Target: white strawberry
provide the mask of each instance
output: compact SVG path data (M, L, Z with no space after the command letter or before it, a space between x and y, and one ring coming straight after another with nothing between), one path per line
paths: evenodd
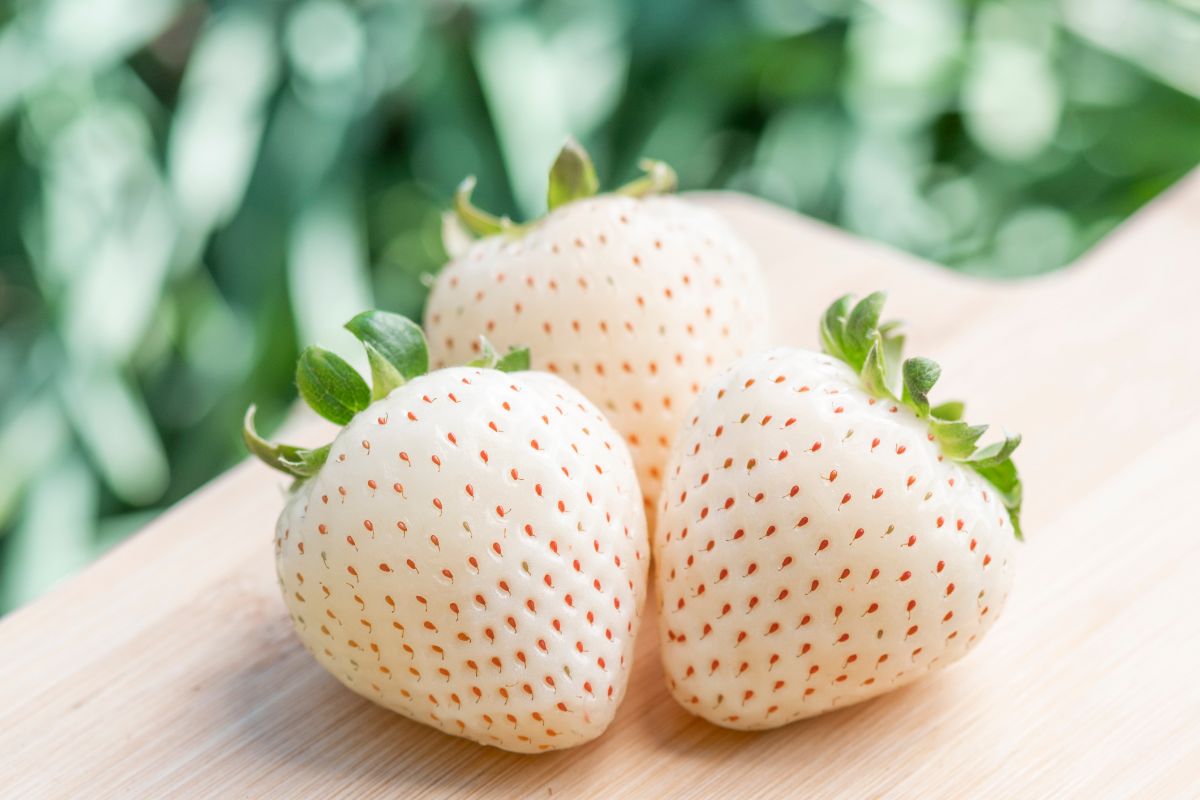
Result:
M1012 583L1021 488L1010 456L1019 440L1014 438L977 450L975 444L984 430L959 421L963 405L950 403L931 409L926 397L941 370L929 359L910 359L903 364L903 389L897 398L887 367L898 360L900 337L877 323L884 296L875 293L850 310L848 297L834 303L821 327L827 355L784 347L740 360L703 389L677 442L661 499L655 550L663 663L671 692L689 711L722 726L743 729L770 728L875 696L910 682L965 655L997 618Z
M330 445L313 451L267 443L254 433L251 408L244 431L248 446L266 462L298 478L276 528L278 578L297 633L316 659L350 689L413 720L486 744L524 753L569 747L594 739L608 726L625 692L646 582L648 546L640 492L629 453L619 435L583 396L555 376L526 371L528 353L512 352L500 360L488 346L481 363L428 373L425 343L418 327L401 317L369 311L347 325L367 346L374 382L374 393L345 361L313 347L304 352L296 375L301 394L318 412L344 427Z
M487 216L469 204L470 179L455 200L461 227L483 238L463 250L437 275L424 318L434 366L458 363L473 356L480 332L494 338L498 345L531 347L534 367L563 376L599 406L629 442L651 515L671 441L703 381L737 357L766 345L767 299L755 256L716 215L687 201L657 195L674 187L674 174L662 163L646 162L647 176L611 194L595 195L597 183L590 159L576 144L568 141L551 169L548 216L523 226Z

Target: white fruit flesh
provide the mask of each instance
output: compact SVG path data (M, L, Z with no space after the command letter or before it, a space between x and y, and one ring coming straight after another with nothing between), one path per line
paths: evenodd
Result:
M769 728L863 700L905 684L964 655L996 620L1010 588L1016 542L1006 512L989 484L972 471L942 456L926 425L902 405L870 399L849 367L828 356L799 350L778 349L740 361L706 388L691 411L694 418L679 437L662 494L655 548L663 662L672 694L691 712L723 726L742 729Z
M334 441L328 463L290 499L278 523L276 542L279 579L299 637L322 665L352 690L412 719L479 742L521 752L565 748L593 739L605 730L624 694L645 590L648 549L641 497L627 447L594 406L561 380L548 375L455 367L418 378L356 416Z
M608 195L564 205L518 238L494 237L480 241L440 272L427 304L426 325L434 366L459 363L474 357L480 334L485 335L502 351L511 346L530 346L534 367L561 375L590 398L629 441L650 514L671 442L690 402L708 377L741 355L766 346L767 307L765 290L754 255L714 213L670 196L640 200Z

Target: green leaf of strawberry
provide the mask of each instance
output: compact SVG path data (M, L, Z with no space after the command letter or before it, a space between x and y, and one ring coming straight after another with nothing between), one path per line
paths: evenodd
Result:
M329 445L313 449L271 443L261 437L256 431L254 422L256 407L251 405L244 416L243 439L249 451L269 465L299 479L310 477L317 472L327 459L330 449Z
M880 398L895 399L893 394L888 387L888 379L884 353L882 337L877 332L866 356L861 371L861 377L864 384L871 393Z
M472 234L478 237L484 237L518 231L519 227L506 217L497 217L481 210L472 203L471 196L476 184L476 177L468 176L460 184L454 196L454 208L462 225Z
M426 373L429 365L428 350L424 335L419 326L402 316L380 311L365 311L354 317L344 326L362 342L366 351L372 374L371 400L376 400L386 396L394 389L412 379Z
M973 426L961 421L944 422L939 420L934 420L931 424L931 431L941 444L943 452L953 459L962 461L967 459L975 450L977 441L987 430L987 425Z
M498 356L491 342L485 336L479 336L479 349L480 355L471 361L467 362L467 366L490 368L494 367L498 360Z
M551 169L548 188L547 204L550 211L570 202L595 195L600 187L593 163L588 154L574 138L568 138L559 153Z
M882 335L879 331L879 321L886 295L881 292L874 292L855 305L847 317L842 335L842 343L846 361L861 372L876 336Z
M530 354L528 348L514 348L503 356L499 356L494 347L486 337L479 336L480 356L469 362L467 366L472 366L498 370L504 372L513 372L526 370L530 369Z
M639 168L643 171L644 175L616 189L615 194L631 197L640 198L658 194L665 194L675 191L678 184L677 175L673 169L664 162L651 159L642 159L639 163Z
M1001 442L996 442L979 449L963 460L980 467L988 467L995 466L1010 459L1012 453L1020 443L1021 439L1020 434L1007 437Z
M820 323L820 336L825 352L843 361L849 363L842 337L852 299L852 295L844 295L831 304L823 316Z
M300 394L311 408L324 418L338 425L345 425L360 411L366 408L371 402L371 389L353 367L335 353L311 345L302 352L296 369L296 382Z
M895 332L900 326L899 322L893 321L880 326L880 332L883 344L882 350L884 358L884 367L887 377L887 384L890 388L901 384L900 368L905 340L905 335Z
M927 395L940 377L941 369L937 363L929 359L920 357L914 357L904 361L902 370L903 386L902 401L922 417L928 416L930 409Z
M974 462L971 467L992 484L1000 494L1003 502L1008 511L1015 535L1019 539L1023 539L1023 533L1020 522L1020 509L1022 501L1022 485L1013 461L1009 458L999 462Z
M947 401L931 408L930 415L935 418L946 421L956 421L962 418L965 408L964 404L960 401Z
M511 372L526 371L530 369L531 360L529 348L516 348L511 350L502 357L497 360L494 368L502 372Z

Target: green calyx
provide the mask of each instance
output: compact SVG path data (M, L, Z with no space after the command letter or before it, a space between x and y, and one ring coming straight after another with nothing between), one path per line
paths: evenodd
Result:
M547 208L552 211L558 207L577 200L593 196L599 191L599 181L592 160L588 154L576 140L569 138L561 149L551 168L548 184L547 197Z
M518 348L510 349L504 356L499 355L492 344L485 337L479 336L480 356L466 364L468 366L495 369L502 372L513 372L529 370L531 361L529 348Z
M569 203L597 195L600 190L598 177L590 156L576 140L569 138L559 152L550 170L547 194L547 205L550 212ZM519 236L536 224L536 220L521 224L516 223L507 217L498 217L481 210L470 200L477 181L473 175L463 180L455 194L453 205L457 221L466 232L478 239L501 234ZM673 169L663 162L645 159L638 164L644 175L614 190L614 194L637 198L673 192L677 186L677 176Z
M1021 442L1020 435L1006 436L1000 441L980 447L976 444L987 430L987 425L973 426L961 420L965 405L957 400L931 405L927 396L941 375L941 367L929 358L915 357L901 361L904 338L895 322L879 324L886 294L876 292L855 303L850 295L839 298L826 311L820 322L820 337L824 351L846 363L858 373L865 389L877 398L904 405L920 418L928 421L931 433L938 442L944 455L974 470L994 486L1008 512L1016 538L1023 539L1019 516L1022 500L1022 485L1011 456Z
M330 351L314 346L307 347L301 354L297 364L295 379L300 396L320 416L338 425L347 425L356 414L410 380L428 372L429 364L427 343L420 326L402 316L380 311L364 311L343 326L359 339L366 351L371 372L371 385L346 361ZM270 442L258 434L254 423L256 408L251 406L244 417L243 438L248 450L267 464L300 480L311 477L323 466L330 452L330 445L308 448ZM528 349L513 350L500 357L490 343L481 339L482 356L468 365L510 372L529 369Z

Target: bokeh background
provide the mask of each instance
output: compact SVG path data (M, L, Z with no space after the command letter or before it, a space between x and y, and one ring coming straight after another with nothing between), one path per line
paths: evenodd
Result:
M0 0L0 610L25 602L242 457L238 422L249 401L260 403L262 428L270 431L293 399L291 370L298 347L314 341L340 349L339 324L368 305L417 315L425 297L422 276L442 265L438 214L461 176L478 174L480 205L521 218L541 211L546 167L567 132L584 140L608 183L628 178L643 153L672 162L685 188L725 187L750 192L961 270L994 279L1017 279L1061 268L1200 161L1200 0L763 0L719 1L321 0L205 3L158 0Z

